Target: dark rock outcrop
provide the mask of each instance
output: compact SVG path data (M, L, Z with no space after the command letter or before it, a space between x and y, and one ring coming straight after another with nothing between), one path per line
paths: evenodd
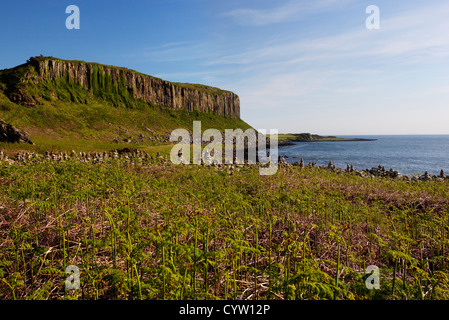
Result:
M3 142L10 142L14 143L19 142L26 142L32 144L34 143L30 140L28 133L13 126L0 119L0 141Z

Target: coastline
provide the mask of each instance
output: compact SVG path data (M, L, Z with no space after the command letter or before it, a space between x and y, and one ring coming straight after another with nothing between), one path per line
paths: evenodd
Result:
M393 171L399 171L402 175L413 176L423 175L427 171L429 175L439 176L442 169L447 173L449 169L447 162L449 155L449 135L364 135L359 137L355 136L341 136L345 138L364 138L377 139L377 142L354 142L347 144L334 144L331 142L324 144L310 144L302 143L282 144L279 148L279 155L286 156L286 160L289 162L299 161L302 156L306 162L310 161L315 161L317 165L326 166L331 159L339 168L345 168L349 164L360 170L370 171L366 168L378 167L379 163L387 169L393 168Z
M308 167L315 168L328 169L333 171L337 173L344 173L353 174L357 175L361 177L370 177L372 180L376 177L380 177L387 178L404 180L410 182L425 181L429 180L442 181L449 180L449 176L445 174L442 168L439 175L434 174L430 174L426 170L424 174L412 175L403 175L398 171L391 168L387 171L383 165L379 165L370 169L355 169L353 165L348 164L346 168L339 168L330 161L327 166L319 166L314 162L309 161L307 165L304 162L303 157L299 162L297 161L289 163L285 160L285 156L279 156L279 162L281 165L294 166L298 166L301 168Z
M19 152L10 158L4 152L0 151L0 163L4 163L10 165L14 164L23 165L43 163L49 161L64 162L73 159L82 162L90 162L93 164L103 163L109 159L121 159L132 162L136 159L139 161L149 162L158 161L168 162L167 156L162 157L159 153L154 157L145 152L135 149L124 148L102 153L94 152L82 152L78 153L74 152L69 153L63 152L47 152L42 155L26 152ZM290 163L285 160L286 156L279 155L277 163L281 166L290 167L328 169L338 174L353 174L362 177L368 177L372 179L379 177L403 180L410 182L425 181L429 180L442 181L449 180L449 176L444 173L442 168L439 175L434 174L430 174L426 171L420 175L403 175L398 171L391 168L388 171L384 166L379 165L370 169L357 169L352 165L348 164L346 168L339 168L330 160L327 166L322 166L318 165L314 162L305 163L303 158L299 161L294 161ZM232 168L246 166L256 166L259 164L223 164L211 164L219 169Z
M277 137L278 145L279 147L291 145L294 145L295 142L336 142L357 141L377 141L377 139L363 138L346 138L334 136L321 136L316 134L304 133L291 133L287 134L278 134ZM270 138L270 135L266 135Z

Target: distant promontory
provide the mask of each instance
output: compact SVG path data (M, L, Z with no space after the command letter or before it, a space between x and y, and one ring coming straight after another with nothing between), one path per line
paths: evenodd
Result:
M291 133L287 134L278 134L278 141L279 145L288 145L294 142L314 142L335 141L375 141L378 139L355 138L345 138L334 136L321 136L316 134L306 133Z

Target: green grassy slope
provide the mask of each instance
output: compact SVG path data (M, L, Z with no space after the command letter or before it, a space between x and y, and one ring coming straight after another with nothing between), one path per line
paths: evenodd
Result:
M202 129L215 128L220 130L240 128L244 130L251 127L242 120L218 115L212 113L192 112L170 109L135 99L122 82L114 83L100 72L91 77L92 90L87 89L76 83L69 77L62 77L54 81L43 80L37 83L25 80L26 75L35 71L28 63L15 68L0 71L0 118L11 124L28 132L35 146L30 146L0 143L0 148L38 150L53 148L57 150L100 150L126 146L145 148L166 143L171 131L178 128L192 129L193 121L198 120L202 122ZM26 103L18 104L10 100L16 93L33 99L36 103L26 106ZM202 85L202 91L206 88L218 89ZM199 85L184 84L195 87Z

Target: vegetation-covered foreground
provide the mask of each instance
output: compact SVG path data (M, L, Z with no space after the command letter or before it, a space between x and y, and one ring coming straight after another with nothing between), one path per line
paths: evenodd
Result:
M127 160L111 160L97 164L85 163L73 159L66 162L46 161L25 166L3 162L0 168L0 299L449 299L448 183L439 181L404 182L399 180L363 178L322 168L281 167L274 176L260 176L257 167L221 168L201 166L174 166L159 159L145 163L130 164ZM66 268L75 264L80 270L80 289L69 290L65 288ZM370 264L380 267L380 289L367 290L365 270Z

